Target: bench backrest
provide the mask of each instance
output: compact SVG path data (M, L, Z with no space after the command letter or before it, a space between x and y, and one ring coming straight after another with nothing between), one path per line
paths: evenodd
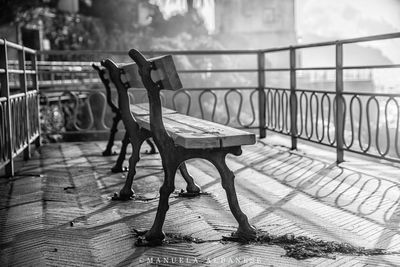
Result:
M159 89L174 90L178 90L183 87L180 79L176 70L175 65L173 59L171 55L161 56L162 57L153 58L148 60L152 65L151 77L154 83L156 83L159 87ZM119 64L118 66L121 71L121 79L127 88L143 88L144 86L141 78L138 71L139 69L136 63L131 63L127 64Z

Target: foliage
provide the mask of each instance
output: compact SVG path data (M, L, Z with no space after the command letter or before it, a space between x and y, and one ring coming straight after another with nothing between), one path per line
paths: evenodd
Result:
M92 1L92 5L88 6L81 3L80 8L80 13L74 14L59 11L55 7L55 1L43 1L38 0L26 2L18 0L14 2L6 1L5 10L13 10L10 14L12 21L22 27L35 28L42 26L44 38L48 39L52 50L86 50L90 49L103 50L126 50L134 46L140 49L147 49L158 42L160 38L171 38L169 49L186 48L172 40L183 33L192 36L207 36L207 31L201 18L195 10L182 15L177 15L165 20L158 6L150 4L148 0L100 0ZM148 11L148 23L143 23L139 18L139 7Z
M71 14L60 12L53 8L45 7L36 7L17 14L15 22L19 24L22 27L38 27L38 25L42 24L44 37L50 41L51 49L62 50L98 49L103 49L101 40L105 35L104 29L96 18L95 19L77 14Z
M25 0L0 0L0 25L5 24L7 24L11 22L15 22L17 20L18 14L22 13L28 10L40 7L41 8L45 8L54 7L55 3L54 1L34 0L27 1Z
M59 106L54 104L52 105L40 105L40 120L41 132L42 142L46 143L55 142L59 141L62 138L60 134L61 132L65 131L63 115L61 110Z

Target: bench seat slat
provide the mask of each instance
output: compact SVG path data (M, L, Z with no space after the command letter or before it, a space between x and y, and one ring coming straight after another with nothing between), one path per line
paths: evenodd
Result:
M220 141L220 147L228 147L242 145L250 145L255 143L255 135L251 133L241 130L209 121L189 116L184 115L179 113L167 114L168 121L174 121L179 123L191 129L197 129L201 132L200 136L192 135L194 136L186 136L185 143L184 147L191 146L190 142L195 142L199 138L201 138L203 134L207 133L212 135Z
M188 148L218 148L245 145L250 145L255 143L255 135L251 133L212 122L184 115L169 109L163 108L163 119L165 127L168 133L174 140L175 144ZM142 127L150 130L150 120L148 106L141 104L139 105L131 105L131 112L133 113L138 124Z
M208 134L201 131L200 130L187 127L187 126L175 121L168 118L169 114L163 115L163 119L166 130L173 140L176 145L182 146L186 148L220 148L220 142L218 137L212 134ZM146 116L140 116L136 117L137 122L142 128L150 129L150 116L148 115Z

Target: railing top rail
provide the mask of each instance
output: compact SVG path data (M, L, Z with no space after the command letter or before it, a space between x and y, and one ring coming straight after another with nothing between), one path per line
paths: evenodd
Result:
M79 66L86 65L91 67L91 64L94 62L92 61L38 61L37 64L39 66Z
M219 55L223 54L226 55L233 54L231 55L244 54L242 55L249 54L256 54L261 50L159 50L155 51L140 51L144 54L159 55L169 54L174 55ZM75 50L77 51L72 51L75 56L76 55L102 55L106 54L119 55L127 56L127 51L99 50ZM49 50L47 51L38 51L39 54L46 55L70 55L71 51L61 50Z
M363 42L375 41L382 40L400 38L400 32L399 32L394 33L377 35L362 37L347 39L343 39L339 40L322 42L314 43L303 44L290 46L263 49L262 52L266 53L271 52L277 52L286 51L292 49L300 49L317 47L335 45L339 43L344 44Z
M378 64L374 65L353 65L340 67L343 69L379 69L392 68L390 69L396 68L400 68L400 64L387 64L383 65ZM337 68L334 66L316 66L314 67L300 67L292 68L294 70L302 71L303 70L334 70ZM260 69L260 70L273 72L274 71L290 71L292 69L291 68L287 67L288 68L278 68L266 67L268 68ZM245 69L248 70L253 70L251 69ZM205 70L203 71L207 71L209 70Z
M366 92L362 92L352 91L350 92L344 92L341 94L346 95L353 95L354 97L361 96L381 97L400 97L400 93L384 93Z
M344 44L347 43L354 43L361 42L376 41L380 40L391 39L400 38L400 32L395 32L397 33L392 33L386 34L376 35L364 37L354 38L341 40L337 41L340 42Z
M13 48L18 50L22 50L28 53L35 54L37 53L37 51L21 45L10 42L5 39L0 39L0 45L7 45L7 47Z
M334 45L338 42L336 41L328 41L326 42L313 43L297 45L289 46L282 47L272 48L263 49L262 52L265 53L277 52L288 51L292 49L298 49L309 48Z

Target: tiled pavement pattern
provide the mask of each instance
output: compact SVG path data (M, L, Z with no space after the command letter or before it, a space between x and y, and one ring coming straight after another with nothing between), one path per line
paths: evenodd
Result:
M25 163L14 179L0 179L0 266L128 266L147 265L151 259L160 266L192 266L196 259L199 266L232 266L237 265L256 266L400 266L400 255L368 256L354 256L334 255L330 258L313 258L305 260L297 260L283 256L285 252L281 247L268 245L245 245L220 241L221 236L228 234L235 229L236 223L230 212L217 172L208 162L199 160L191 161L188 168L203 190L212 194L190 199L171 197L164 230L168 232L185 234L211 241L203 244L188 243L170 244L153 248L138 248L134 246L133 228L145 229L150 227L154 218L158 200L118 202L109 200L112 193L118 191L124 181L124 174L113 174L109 171L116 157L101 157L101 151L105 146L105 142L85 142L81 143L61 143L42 146L32 159ZM239 157L229 157L228 165L235 171L238 195L241 206L256 227L274 234L290 233L373 248L377 247L400 252L399 215L400 188L399 184L400 172L398 167L353 158L339 167L334 164L334 155L325 149L302 146L300 152L290 152L287 147L278 145L272 138L244 148L244 154ZM142 154L134 186L136 193L145 198L157 197L163 175L158 155ZM183 178L177 175L176 189L184 188ZM240 261L234 264L229 260Z

